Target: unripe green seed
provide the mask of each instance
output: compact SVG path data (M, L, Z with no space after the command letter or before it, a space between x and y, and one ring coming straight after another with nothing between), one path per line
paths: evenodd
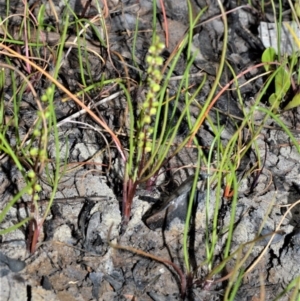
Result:
M154 131L154 128L153 127L149 127L147 130L147 132L150 136Z
M48 101L48 98L46 94L43 94L41 97L41 101L45 102Z
M155 63L159 66L161 66L163 63L163 58L161 57L156 57L155 59Z
M147 70L147 73L150 74L151 74L154 70L152 66L149 66Z
M151 107L149 114L151 115L155 115L157 113L157 109L153 107L152 109Z
M51 113L49 111L45 111L44 114L45 118L48 119L51 115Z
M147 153L151 152L151 147L147 147L146 145L145 150L146 154Z
M49 100L52 96L54 91L53 87L48 87L46 91L46 94Z
M156 69L157 70L153 70L153 75L157 81L160 81L162 79L162 75L160 70Z
M37 148L33 148L29 150L31 151L29 152L31 156L37 156L38 154L38 149Z
M140 132L139 137L139 139L143 140L145 137L145 133L144 132Z
M144 119L143 120L145 124L150 124L151 123L151 119L150 116L144 116Z
M147 142L145 147L145 151L147 152L151 152L152 147L152 143L151 142Z
M37 129L36 128L33 132L33 134L35 137L39 137L41 135L41 131Z
M165 45L161 42L160 41L157 45L157 49L161 52L165 47Z
M146 108L144 109L149 108L150 104L148 101L145 101L143 104L143 108Z
M149 47L149 53L154 54L157 52L157 47L156 49L155 45L153 45Z
M42 189L40 185L39 184L35 184L34 186L34 190L37 192L40 192Z
M153 99L155 96L153 92L151 91L150 90L147 94L147 100L148 100ZM147 101L148 103L149 105L149 102Z
M151 56L147 55L149 56L146 56L146 61L149 65L153 65L155 62L155 58Z
M44 150L40 150L39 154L39 158L42 160L45 160L47 158L46 155L46 151Z
M157 92L160 90L160 85L156 83L153 83L151 86L152 91Z
M32 179L36 177L36 175L34 171L33 170L29 170L27 173L27 176Z

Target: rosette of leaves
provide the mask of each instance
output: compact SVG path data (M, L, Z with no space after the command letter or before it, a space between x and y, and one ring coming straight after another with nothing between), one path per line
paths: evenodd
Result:
M276 50L272 47L268 47L262 54L262 62L270 64L265 64L265 71L272 71L270 63L273 63L280 60L281 64L277 68L272 70L275 72L274 80L275 92L269 97L269 101L272 106L273 111L277 112L281 104L286 101L286 97L292 85L292 97L290 101L284 106L283 110L289 110L296 107L300 106L300 95L299 91L300 79L300 75L298 63L299 59L299 51L294 51L289 57L283 58L276 54ZM286 21L285 25L288 30L290 35L293 39L295 44L295 50L300 49L300 41L293 28ZM294 9L299 11L299 4ZM294 76L297 79L293 79Z
M280 105L289 89L290 89L291 83L290 77L289 73L283 64L282 63L275 71L274 69L275 74L274 78L275 92L270 95L269 100L270 105L272 105L273 111L277 112L280 106ZM262 62L267 63L271 63L275 61L276 61L276 57L277 57L275 49L271 47L268 47L264 52L262 56ZM265 65L265 70L268 71L272 71L271 66L269 65Z

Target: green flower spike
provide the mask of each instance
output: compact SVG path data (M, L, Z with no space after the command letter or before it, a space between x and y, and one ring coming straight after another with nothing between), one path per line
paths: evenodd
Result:
M139 149L143 148L145 152L150 152L152 148L152 142L149 142L148 137L153 133L153 129L150 125L152 121L152 116L154 117L156 115L159 104L157 100L157 94L161 88L160 83L163 77L160 66L164 65L163 64L163 59L160 55L165 46L159 41L159 37L157 35L154 39L153 43L150 47L148 53L146 57L146 61L148 65L147 71L148 79L148 90L145 99L144 103L142 105L142 110L140 115L139 130L137 145Z

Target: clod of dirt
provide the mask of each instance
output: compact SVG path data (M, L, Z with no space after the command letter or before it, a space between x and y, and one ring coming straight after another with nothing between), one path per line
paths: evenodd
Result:
M5 255L1 252L0 253L0 263L6 264L12 272L19 272L25 268L26 264L25 262L20 260L11 258Z

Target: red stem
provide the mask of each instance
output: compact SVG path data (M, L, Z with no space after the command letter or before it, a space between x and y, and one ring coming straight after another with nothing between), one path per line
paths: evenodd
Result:
M40 229L38 225L38 224L34 218L32 221L32 223L30 223L30 227L34 227L34 231L32 228L31 231L33 231L32 242L31 240L30 247L30 252L33 254L35 252L37 243L38 242L39 232L40 234Z
M135 182L134 183L132 179L128 179L127 181L124 181L123 190L124 188L123 195L122 212L123 217L122 226L123 230L121 231L125 230L128 224L130 218L132 202L136 191L137 185L138 184L137 181Z

